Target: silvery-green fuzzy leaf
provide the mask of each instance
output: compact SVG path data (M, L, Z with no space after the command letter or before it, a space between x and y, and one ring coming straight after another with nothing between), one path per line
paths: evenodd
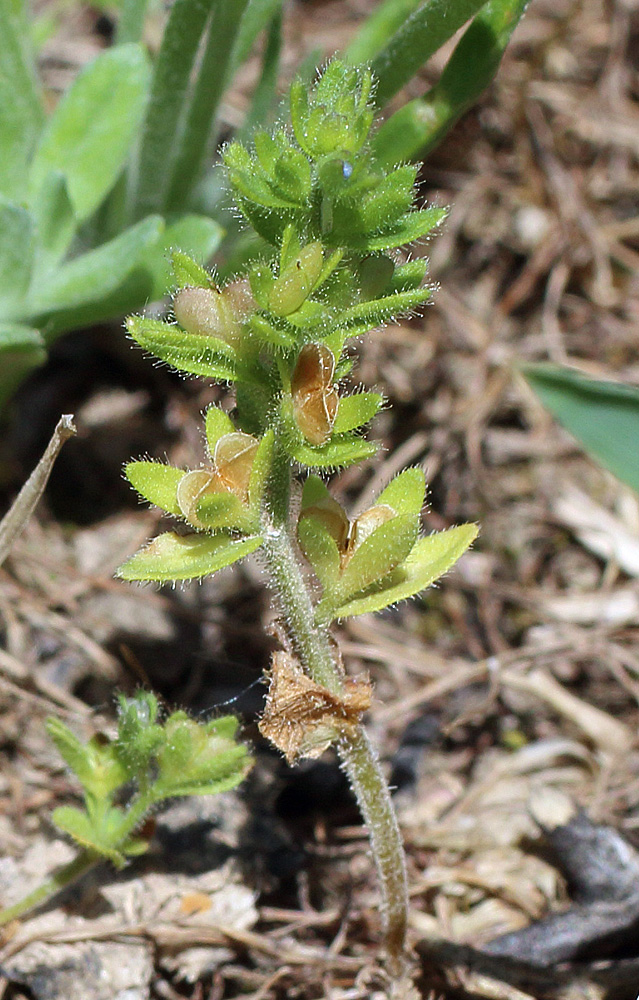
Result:
M196 525L206 530L217 531L224 529L238 529L248 533L257 527L247 508L235 494L230 492L204 494L197 503L196 512L197 518Z
M189 580L209 575L224 567L228 566L259 548L262 543L261 537L235 538L221 534L211 535L205 534L179 535L173 532L168 532L157 537L118 569L118 576L126 580L163 582L177 580Z
M371 585L363 594L355 595L342 603L333 611L333 618L347 617L380 610L419 593L445 574L473 542L477 535L477 525L465 524L418 540L407 559L384 579Z
M0 196L0 309L4 320L20 319L24 313L24 302L32 272L35 241L34 225L32 217L24 208L11 202Z
M54 809L52 816L53 821L57 827L86 849L94 852L109 860L117 867L122 867L125 860L122 850L117 848L103 835L104 833L83 810L69 806L64 806Z
M133 487L144 499L171 514L181 517L182 513L177 500L177 486L185 474L184 470L157 462L145 460L128 462L124 470L126 476Z
M30 187L33 194L37 192L52 169L65 174L71 202L78 220L86 220L100 204L115 182L129 154L131 142L141 120L150 79L150 66L144 49L136 43L112 47L99 55L82 71L62 98L51 116L39 142L31 168Z
M128 332L138 344L179 371L216 379L231 380L237 375L235 350L218 338L185 333L177 326L139 316L131 316L127 321Z

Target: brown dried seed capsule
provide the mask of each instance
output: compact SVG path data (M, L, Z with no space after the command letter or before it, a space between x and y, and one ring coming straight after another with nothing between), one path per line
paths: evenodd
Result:
M329 348L322 344L307 344L301 350L291 380L291 389L294 416L297 424L304 437L313 445L322 445L329 439L338 409L339 398L336 390L332 383L335 367L335 359Z
M349 531L349 521L345 511L338 502L331 497L325 497L324 499L302 511L301 518L310 517L322 524L335 541L341 553L346 547Z
M178 323L187 333L205 336L213 336L232 344L236 341L241 331L241 323L236 317L230 303L219 290L196 287L188 287L180 290L176 295L173 302L174 313Z
M232 432L221 437L216 444L214 455L214 461L216 473L224 487L235 494L245 502L248 498L249 483L254 460L259 444L258 440L250 435L240 432Z

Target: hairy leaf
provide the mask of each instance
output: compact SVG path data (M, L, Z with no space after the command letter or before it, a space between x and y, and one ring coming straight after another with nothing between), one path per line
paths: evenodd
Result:
M189 580L209 575L224 567L228 566L259 548L263 540L258 536L236 539L226 535L197 534L182 536L170 532L158 536L119 568L117 575L126 580L165 582L175 580Z

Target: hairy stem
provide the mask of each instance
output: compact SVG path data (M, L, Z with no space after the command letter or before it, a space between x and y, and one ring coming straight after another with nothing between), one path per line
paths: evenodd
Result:
M387 783L381 771L377 756L363 727L359 727L344 734L336 746L368 829L371 848L378 874L382 899L382 914L385 926L386 946L393 974L399 975L404 971L408 900L407 881L404 851L400 832Z
M337 747L369 833L371 847L380 882L386 947L393 974L400 974L404 966L404 952L408 905L407 882L403 846L389 791L377 757L363 728L357 725L340 737ZM328 628L317 627L312 599L291 538L290 485L291 481L290 460L280 463L276 454L274 472L267 496L264 552L269 575L280 602L289 635L305 670L313 680L335 693L343 690L342 672L334 655Z
M80 853L68 864L58 871L54 875L17 903L0 911L0 926L5 925L11 921L19 918L26 913L51 899L70 884L86 873L103 859L96 853L86 849Z

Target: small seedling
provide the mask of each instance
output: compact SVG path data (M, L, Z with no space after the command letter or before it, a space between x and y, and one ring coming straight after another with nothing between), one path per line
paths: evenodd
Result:
M83 807L61 806L54 811L52 819L57 826L83 849L68 865L18 903L0 912L0 925L6 924L46 901L96 864L105 859L121 868L129 858L147 851L149 841L140 834L140 828L151 811L166 799L178 796L215 794L233 788L244 778L252 763L246 747L234 741L238 722L231 715L199 723L180 710L161 719L157 698L150 693L140 692L133 698L119 697L117 736L113 740L97 735L85 744L62 722L54 718L48 719L47 730L63 759L79 781L83 792Z
M367 511L352 520L332 496L321 476L374 456L378 447L361 432L385 403L380 393L345 391L354 340L401 314L413 313L430 298L424 257L400 261L399 248L424 238L444 219L444 209L414 207L417 166L379 167L371 151L373 76L367 68L348 66L335 58L326 67L312 88L295 79L290 92L290 124L256 133L251 147L233 141L223 152L227 176L238 211L262 241L263 253L246 271L221 288L211 274L182 252L173 253L173 323L133 315L127 324L131 337L147 351L184 373L227 382L235 386L235 409L231 415L212 405L205 414L206 455L198 468L187 470L151 461L133 461L125 471L139 495L178 518L180 528L157 536L118 570L122 579L144 581L188 580L207 576L259 549L280 608L284 647L273 655L266 709L259 728L293 762L335 746L358 799L368 830L381 884L386 949L394 971L404 968L407 896L403 848L388 789L361 722L372 695L367 676L348 678L330 629L334 621L388 607L423 590L446 572L473 541L477 527L465 525L427 536L419 534L426 485L421 469L409 468L395 477Z

